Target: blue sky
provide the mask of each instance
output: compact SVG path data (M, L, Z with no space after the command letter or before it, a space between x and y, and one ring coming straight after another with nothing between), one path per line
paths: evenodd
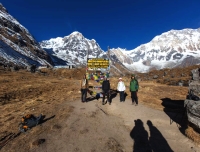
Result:
M200 0L1 0L1 2L11 15L17 19L21 24L27 28L37 41L47 40L51 38L62 37L66 36L75 31L80 31L87 39L95 39L103 50L107 50L107 45L111 48L125 48L129 50L133 49L142 44L149 42L157 35L159 35L172 29L180 30L186 28L191 28L195 29L200 27Z

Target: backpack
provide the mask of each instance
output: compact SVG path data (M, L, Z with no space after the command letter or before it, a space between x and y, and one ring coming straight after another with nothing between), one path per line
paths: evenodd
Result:
M27 115L22 117L21 123L19 125L19 129L21 132L25 132L29 129L39 124L44 118L44 117L41 113L39 117L36 117L32 114L27 114Z

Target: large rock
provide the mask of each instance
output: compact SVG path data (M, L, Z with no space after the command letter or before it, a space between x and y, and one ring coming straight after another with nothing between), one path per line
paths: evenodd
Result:
M193 124L198 128L200 129L200 101L188 100L187 98L184 103L187 110L188 121Z
M193 80L190 81L189 85L187 98L184 102L184 106L185 106L187 111L188 121L193 124L193 125L199 129L200 129L200 86L199 73L199 69L195 69L190 72L192 72L192 76Z

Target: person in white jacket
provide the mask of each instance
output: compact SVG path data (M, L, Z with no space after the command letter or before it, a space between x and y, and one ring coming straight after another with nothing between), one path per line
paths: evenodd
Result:
M118 84L117 89L120 94L120 102L124 102L125 101L124 92L126 88L124 83L121 77L120 76Z

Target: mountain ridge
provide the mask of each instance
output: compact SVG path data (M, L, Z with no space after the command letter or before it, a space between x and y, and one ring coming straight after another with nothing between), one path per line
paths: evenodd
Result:
M0 41L1 45L0 50L1 61L0 59L1 64L7 64L23 66L28 66L32 64L41 65L49 65L53 64L50 58L46 52L41 48L39 44L33 37L27 29L17 21L14 17L10 15L5 7L0 3Z

